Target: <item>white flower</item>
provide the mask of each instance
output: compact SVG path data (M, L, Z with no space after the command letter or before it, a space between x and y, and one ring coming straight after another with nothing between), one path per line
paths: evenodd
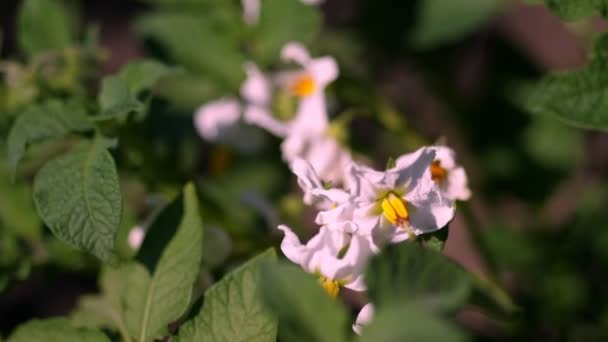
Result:
M455 163L455 153L451 148L442 146L430 147L436 152L436 158L432 163L430 168L433 180L438 184L443 196L449 199L466 201L470 198L471 192L468 186L468 181L466 173L463 167Z
M357 228L356 224L352 221L353 212L354 208L350 202L351 197L349 193L341 189L335 188L326 188L311 165L303 159L297 158L290 165L293 172L297 177L298 184L304 193L304 202L309 205L314 204L317 208L321 210L318 214L315 221L318 225L325 226L331 230L342 230L348 233L352 233L356 232Z
M327 85L338 77L338 68L335 60L331 57L312 58L304 46L298 43L288 43L282 50L282 58L286 61L294 62L300 66L300 70L279 73L274 79L275 84L299 99L298 107L293 120L283 122L275 118L272 114L270 108L272 89L270 78L263 75L255 66L250 64L246 67L247 75L247 80L241 89L241 94L249 103L244 112L245 121L259 126L280 137L285 139L281 146L283 157L288 163L298 158L307 159L323 180L338 184L344 181L344 170L352 158L350 152L346 149L333 137L329 135L329 123L324 92Z
M362 333L363 327L369 324L372 320L374 316L374 307L372 303L368 303L361 309L356 319L355 323L352 327L355 332L359 335L363 334Z
M205 139L211 141L221 141L226 139L234 128L240 118L241 108L239 101L235 98L228 97L209 102L199 107L196 112L194 118L196 127L200 135Z
M443 197L437 185L432 178L430 168L431 164L435 158L435 151L431 148L422 148L413 153L405 155L397 159L395 167L383 172L378 171L352 163L350 169L350 181L352 201L356 207L353 220L357 225L360 233L371 238L375 244L379 245L387 241L398 242L413 238L417 235L435 231L445 226L454 216L454 206L453 201Z
M243 14L243 19L246 24L250 26L254 26L258 22L260 11L260 0L242 0Z
M241 105L238 99L231 97L226 97L213 101L209 102L199 107L196 112L194 118L195 126L200 136L207 141L231 145L241 152L250 153L258 150L263 141L263 136L253 128L245 125L240 121L241 115Z
M135 225L130 231L128 235L128 245L135 251L137 251L140 247L144 239L145 235L145 231L143 227L139 225Z
M281 244L281 249L287 258L299 265L307 272L318 275L320 283L323 287L332 297L336 297L341 287L348 288L357 291L362 291L366 289L363 280L363 273L366 262L371 252L368 240L361 236L349 234L339 229L331 230L326 227L321 227L318 233L303 246L293 231L286 226L282 225L278 227L285 235Z

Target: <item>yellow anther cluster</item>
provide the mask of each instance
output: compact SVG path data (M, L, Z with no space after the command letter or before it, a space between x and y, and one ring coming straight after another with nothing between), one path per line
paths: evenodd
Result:
M292 86L292 90L295 95L299 97L305 97L309 96L313 94L315 90L315 80L308 74L303 74L298 76Z
M319 279L319 283L332 298L335 299L339 293L340 290L340 286L338 281L329 279L329 278L322 276Z
M430 168L432 180L436 182L437 183L441 183L446 179L447 175L447 170L442 167L440 161L436 160L431 163L431 164Z
M408 212L405 201L391 192L391 193L382 200L381 205L384 215L390 222L396 225L406 224L408 220Z

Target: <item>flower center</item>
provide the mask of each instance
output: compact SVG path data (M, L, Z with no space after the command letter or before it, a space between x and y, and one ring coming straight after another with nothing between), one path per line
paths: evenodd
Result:
M443 182L447 176L447 170L441 166L441 162L438 160L436 160L431 163L430 168L432 180L439 184Z
M320 276L319 281L320 284L325 290L329 295L331 298L336 299L338 294L340 290L340 286L338 281L334 280L332 280L324 276Z
M391 192L382 200L381 205L383 212L384 216L392 223L396 225L401 225L407 223L408 219L408 211L406 207L406 202L401 198L397 196Z
M311 95L315 90L315 80L308 74L303 74L298 76L292 86L292 91L296 96L301 97L306 97Z

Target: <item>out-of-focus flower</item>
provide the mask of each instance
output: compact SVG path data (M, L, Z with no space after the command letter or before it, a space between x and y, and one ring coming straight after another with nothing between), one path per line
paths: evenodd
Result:
M432 177L430 167L436 156L435 151L431 148L424 147L413 153L404 155L397 159L394 167L383 172L378 171L352 163L350 169L350 181L351 201L355 207L353 221L357 224L359 233L368 236L378 245L388 241L395 243L414 238L418 235L435 231L447 225L454 215L454 205L452 201L442 196L441 192Z
M207 141L229 145L242 152L248 153L257 150L262 143L262 136L251 127L248 127L240 121L242 108L238 99L231 97L225 97L202 105L197 110L194 117L195 126L200 136Z
M234 98L228 97L207 103L199 107L195 114L195 126L201 137L207 140L221 142L228 139L239 120L241 111L241 107L239 101Z
M355 332L361 336L363 328L371 322L374 316L374 307L372 303L368 303L361 309L357 317L355 322L352 327Z
M436 154L436 158L431 164L430 169L432 178L438 185L444 197L453 200L458 200L467 201L471 196L471 192L468 186L468 181L466 173L463 167L457 164L455 160L455 153L451 148L443 146L436 146L432 147Z
M280 137L285 139L281 146L283 157L288 163L298 158L302 158L308 161L323 180L338 184L344 181L344 168L352 159L350 152L342 146L337 139L330 135L325 95L324 91L327 85L338 77L338 68L335 60L331 57L312 58L304 46L298 43L288 43L282 50L283 60L298 63L301 70L284 72L276 76L274 84L289 92L299 100L298 107L294 119L283 122L274 117L270 109L272 89L269 85L273 83L258 70L253 64L246 67L248 77L241 90L241 94L250 103L244 111L244 117L245 121L259 126Z
M366 289L363 280L363 273L366 262L371 252L368 240L361 236L348 234L339 229L331 230L326 227L321 227L318 233L304 245L300 241L289 227L282 225L278 227L285 234L281 245L281 249L287 258L301 266L305 271L317 275L322 286L334 299L342 287L348 288L357 291L362 291Z
M145 235L145 231L143 227L139 225L135 225L130 231L128 235L128 245L135 251L139 250L140 247L143 242Z

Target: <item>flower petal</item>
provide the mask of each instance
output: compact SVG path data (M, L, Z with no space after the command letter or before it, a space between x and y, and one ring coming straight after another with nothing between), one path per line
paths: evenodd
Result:
M244 115L244 119L246 123L254 124L267 130L273 134L280 137L284 137L287 135L288 129L287 125L274 118L270 112L266 108L254 105L250 105L245 108Z
M288 62L292 61L304 66L309 62L311 58L309 53L306 47L302 44L298 42L288 42L282 49L281 53L281 57L284 61Z
M228 135L228 132L236 126L240 117L241 108L238 100L234 98L223 98L218 100L206 103L198 108L194 116L195 126L200 136L209 141L216 141L220 140Z
M249 62L244 64L244 66L247 77L243 83L240 90L241 95L245 101L263 107L268 107L271 101L272 89L270 82L264 74L259 69L255 63Z

